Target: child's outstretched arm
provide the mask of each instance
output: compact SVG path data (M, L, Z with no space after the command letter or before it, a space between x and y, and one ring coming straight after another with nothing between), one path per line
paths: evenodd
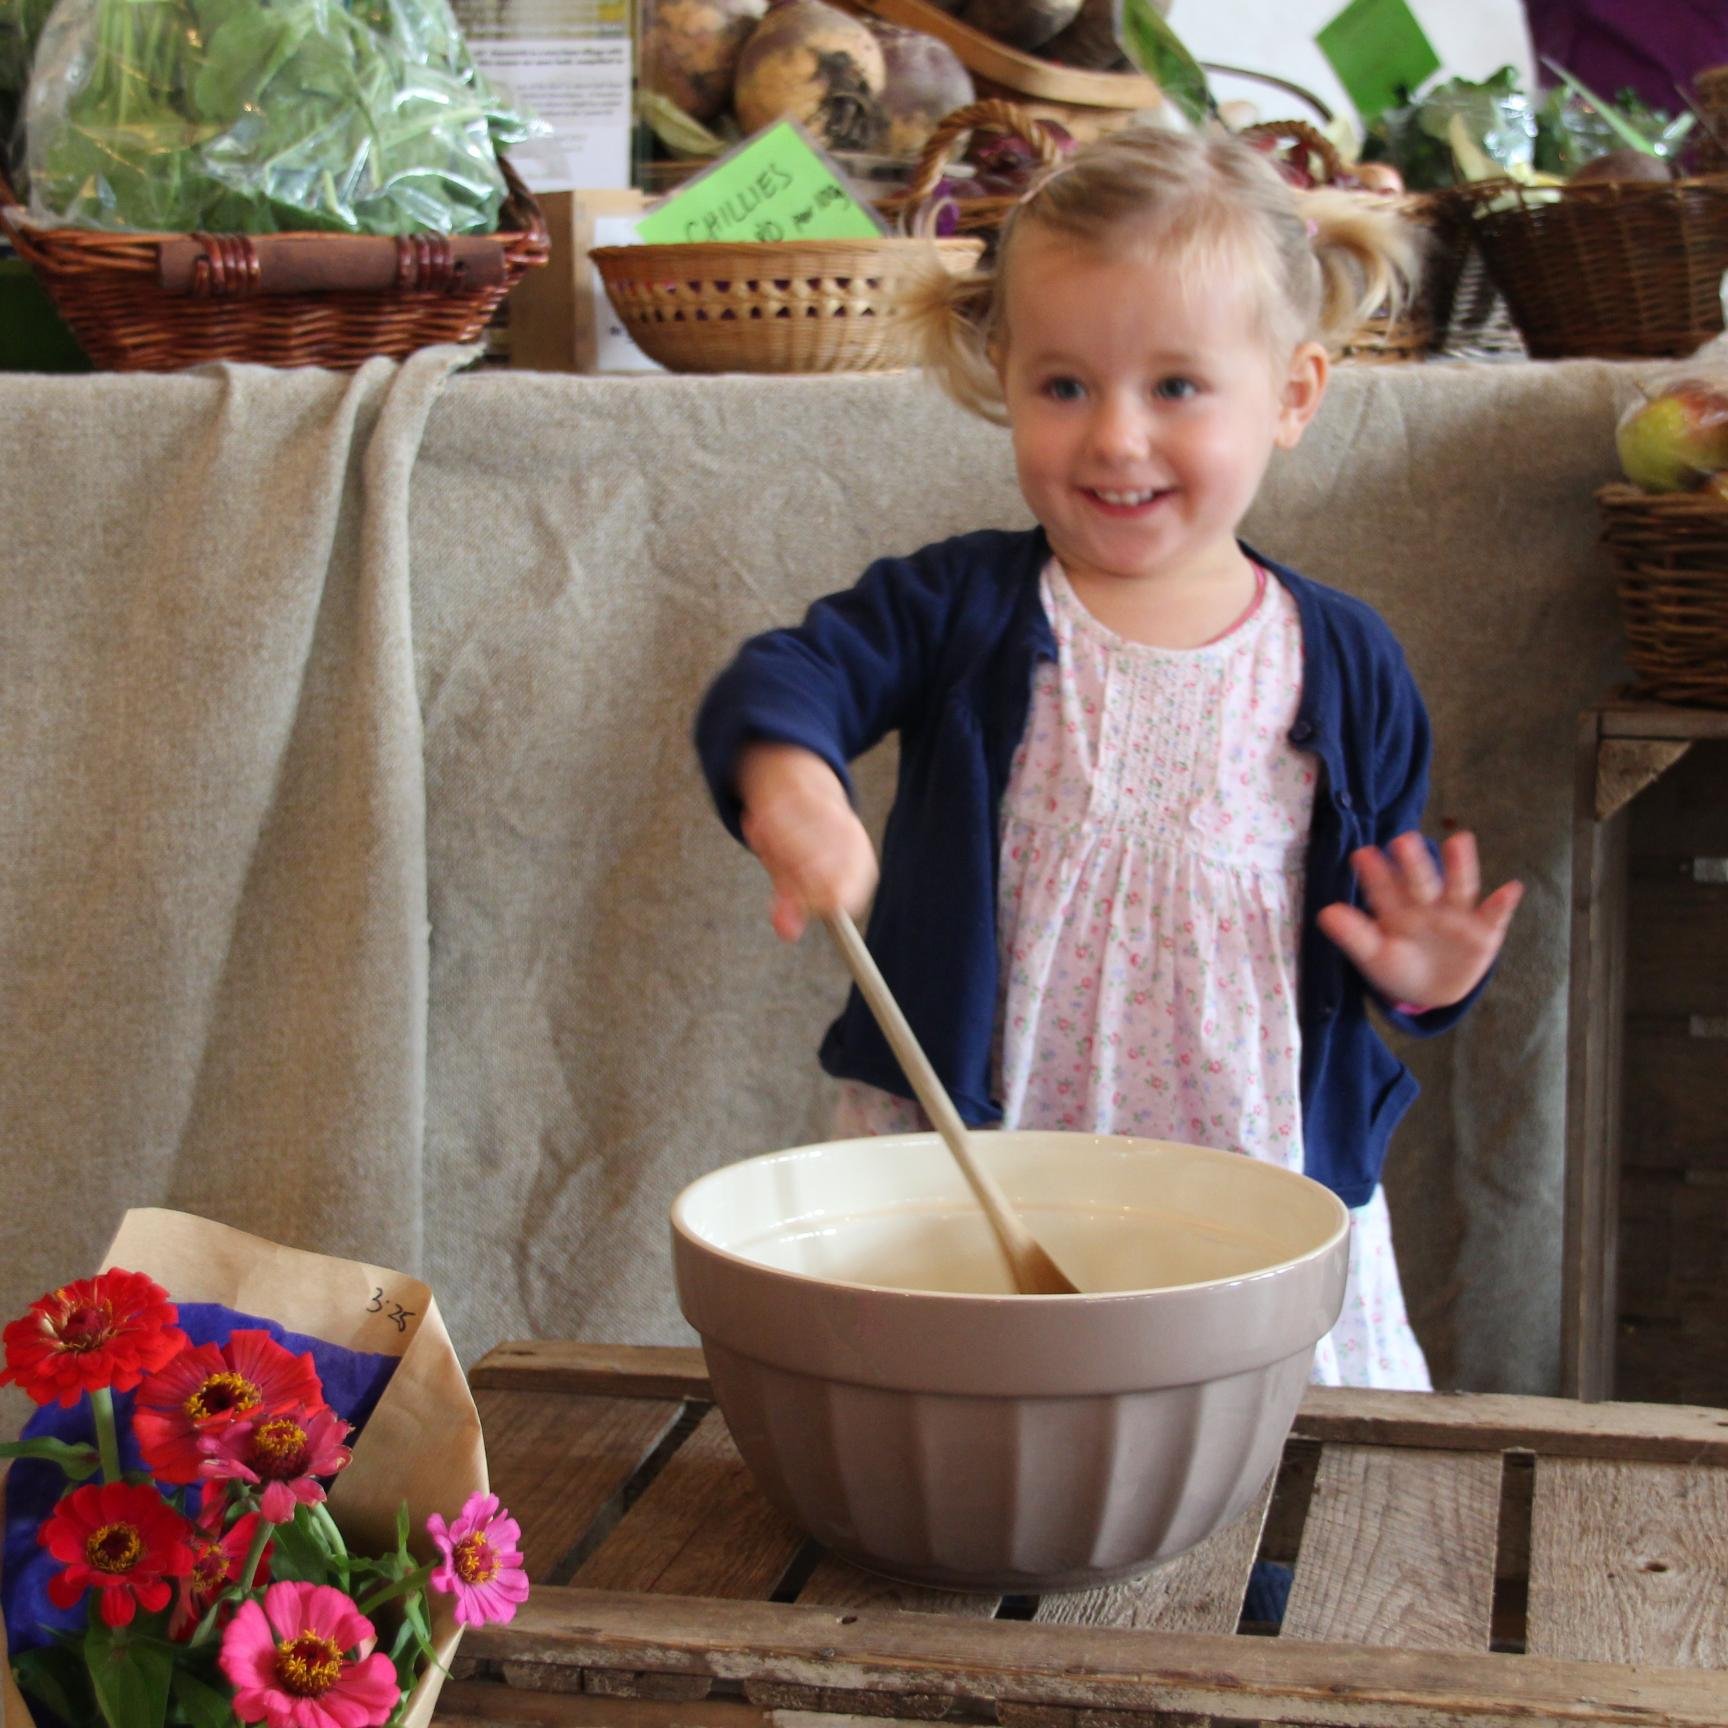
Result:
M741 826L744 839L768 872L773 887L772 926L783 940L799 938L810 915L820 916L839 909L860 916L874 890L878 873L874 849L840 779L821 756L798 745L759 742L744 748L736 783L743 806Z
M1369 909L1365 912L1342 902L1326 906L1317 916L1321 928L1383 997L1411 1012L1451 1006L1467 997L1486 975L1495 960L1523 891L1521 883L1509 881L1482 900L1476 842L1469 832L1454 833L1443 842L1439 869L1419 832L1398 834L1385 850L1369 845L1350 855Z

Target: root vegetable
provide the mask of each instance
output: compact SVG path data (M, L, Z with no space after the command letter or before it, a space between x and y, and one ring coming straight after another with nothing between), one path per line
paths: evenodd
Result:
M643 80L648 88L665 96L684 112L705 123L719 117L730 100L736 67L744 46L764 13L765 0L653 0L650 25L643 46Z
M1081 0L969 0L960 16L963 20L1000 41L1023 50L1039 49L1072 23L1080 10Z
M739 58L734 87L734 108L747 134L782 118L796 118L829 148L869 150L878 148L886 126L880 101L886 82L886 66L880 45L865 25L819 0L777 0L749 37Z
M886 67L886 85L881 99L886 128L882 146L889 154L917 155L938 123L948 114L975 101L974 81L957 55L947 44L925 33L879 22L870 27L881 45Z
M1076 68L1094 70L1115 70L1127 65L1128 61L1115 34L1115 0L1084 0L1073 20L1046 44L1041 51L1044 57Z

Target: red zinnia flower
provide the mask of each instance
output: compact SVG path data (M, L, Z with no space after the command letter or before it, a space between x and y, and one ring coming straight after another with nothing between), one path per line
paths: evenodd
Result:
M235 1423L220 1434L203 1436L198 1444L204 1457L200 1472L206 1479L235 1479L261 1486L260 1510L271 1523L285 1523L293 1517L296 1503L314 1504L326 1498L324 1488L313 1478L333 1476L350 1462L352 1450L340 1444L350 1428L325 1405L315 1409Z
M38 1532L38 1540L65 1569L48 1579L47 1594L56 1607L70 1608L91 1588L99 1589L101 1619L110 1627L129 1625L138 1606L152 1613L167 1605L171 1592L170 1579L186 1576L193 1564L189 1524L149 1486L120 1482L82 1485L64 1496Z
M227 1495L220 1485L210 1482L202 1491L199 1513L190 1533L194 1567L180 1582L168 1629L169 1637L178 1641L187 1640L224 1587L238 1581L260 1519L257 1513L246 1513L225 1532L222 1527ZM269 1580L272 1544L265 1543L253 1582L260 1586ZM233 1610L227 1606L219 1618L224 1624Z
M199 1439L243 1420L257 1421L307 1405L322 1404L322 1387L310 1354L293 1355L260 1329L236 1329L225 1345L208 1344L187 1348L140 1386L131 1421L145 1464L160 1481L194 1483L200 1475Z
M3 1335L6 1363L0 1382L14 1381L38 1404L56 1402L70 1408L87 1392L104 1388L126 1393L168 1362L188 1343L167 1292L142 1273L113 1270L60 1287L33 1303L25 1316L7 1325Z

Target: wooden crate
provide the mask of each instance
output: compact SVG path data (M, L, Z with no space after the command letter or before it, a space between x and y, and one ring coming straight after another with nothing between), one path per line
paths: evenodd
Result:
M1578 1396L1728 1404L1728 978L1728 712L1611 700L1585 711L1580 724L1574 837L1562 1390Z
M444 1727L843 1728L936 1721L1020 1728L1185 1728L1262 1722L1336 1728L1530 1728L1537 1723L1722 1728L1728 1713L1728 1412L1517 1397L1313 1391L1305 1399L1277 1478L1256 1510L1191 1553L1136 1581L1092 1592L1006 1600L901 1586L864 1574L820 1551L757 1494L714 1407L699 1351L548 1344L500 1345L471 1374L487 1435L493 1488L520 1518L534 1595L510 1625L470 1630L438 1711ZM1255 1553L1295 1563L1288 1611L1275 1637L1239 1621Z

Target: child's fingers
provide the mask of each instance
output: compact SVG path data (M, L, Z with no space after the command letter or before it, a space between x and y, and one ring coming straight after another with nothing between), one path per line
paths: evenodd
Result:
M1371 964L1383 945L1384 937L1375 921L1354 907L1338 902L1323 908L1316 917L1319 927L1343 952L1359 970Z
M1444 897L1452 904L1468 908L1474 907L1481 890L1479 857L1474 835L1468 831L1462 830L1447 837L1442 843L1442 856L1445 875Z
M1493 935L1497 947L1504 936L1512 917L1524 894L1523 884L1516 879L1503 885L1486 898L1478 909L1478 915L1485 921Z
M1411 901L1419 905L1429 905L1440 899L1443 891L1442 881L1427 845L1419 833L1410 831L1394 837L1388 848L1400 869L1405 890Z
M1378 847L1361 847L1352 854L1350 860L1366 903L1375 916L1384 919L1399 910L1404 900L1404 890L1392 861Z

